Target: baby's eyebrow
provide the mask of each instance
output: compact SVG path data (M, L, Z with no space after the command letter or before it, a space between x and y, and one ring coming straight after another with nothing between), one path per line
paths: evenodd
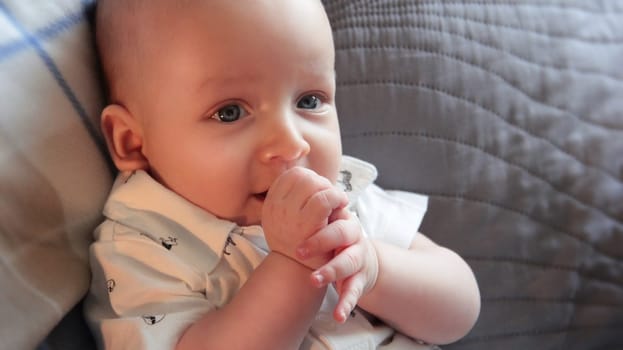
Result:
M311 67L308 69L302 70L303 74L299 77L304 80L311 81L334 81L336 77L336 71L333 69L325 69L319 68Z
M261 79L259 75L245 74L231 74L233 75L217 76L209 76L201 80L199 85L196 91L201 91L208 87L213 86L225 87L238 85L242 82L246 83L259 81Z

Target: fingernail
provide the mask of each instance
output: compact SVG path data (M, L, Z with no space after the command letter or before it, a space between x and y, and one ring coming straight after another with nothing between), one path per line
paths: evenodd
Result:
M345 323L346 319L347 319L346 317L346 313L343 311L341 311L339 315L340 317L340 318L339 322L341 323Z
M313 273L312 276L312 280L313 280L315 285L319 287L323 286L324 282L324 277L319 273Z

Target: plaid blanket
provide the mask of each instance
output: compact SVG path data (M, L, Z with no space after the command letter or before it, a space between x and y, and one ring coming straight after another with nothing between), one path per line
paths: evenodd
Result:
M88 289L89 281L87 250L93 228L100 219L100 209L110 186L114 169L107 159L105 144L98 130L98 115L102 100L99 89L86 9L93 4L92 0L66 0L44 1L0 0L0 273L2 280L0 287L0 331L1 347L7 349L34 349L81 298Z

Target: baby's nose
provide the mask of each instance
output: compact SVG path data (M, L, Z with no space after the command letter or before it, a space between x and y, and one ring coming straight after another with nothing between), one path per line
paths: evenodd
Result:
M286 116L284 117L275 118L274 122L268 123L261 153L262 160L265 162L273 162L277 161L289 163L292 163L308 154L310 150L310 145L306 140L301 126L297 125L297 121L292 118Z

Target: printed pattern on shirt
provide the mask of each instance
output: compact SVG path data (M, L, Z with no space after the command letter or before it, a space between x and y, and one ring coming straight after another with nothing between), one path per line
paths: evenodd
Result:
M344 187L344 191L347 192L351 192L353 189L351 182L352 177L352 173L350 171L346 170L341 170L339 174L343 177L337 181L342 184Z
M144 322L148 325L154 325L162 321L162 320L167 316L163 314L161 315L143 315L142 318Z
M169 236L165 238L161 237L159 239L163 247L164 247L168 250L171 250L173 246L177 246L178 244L178 239L175 237Z

